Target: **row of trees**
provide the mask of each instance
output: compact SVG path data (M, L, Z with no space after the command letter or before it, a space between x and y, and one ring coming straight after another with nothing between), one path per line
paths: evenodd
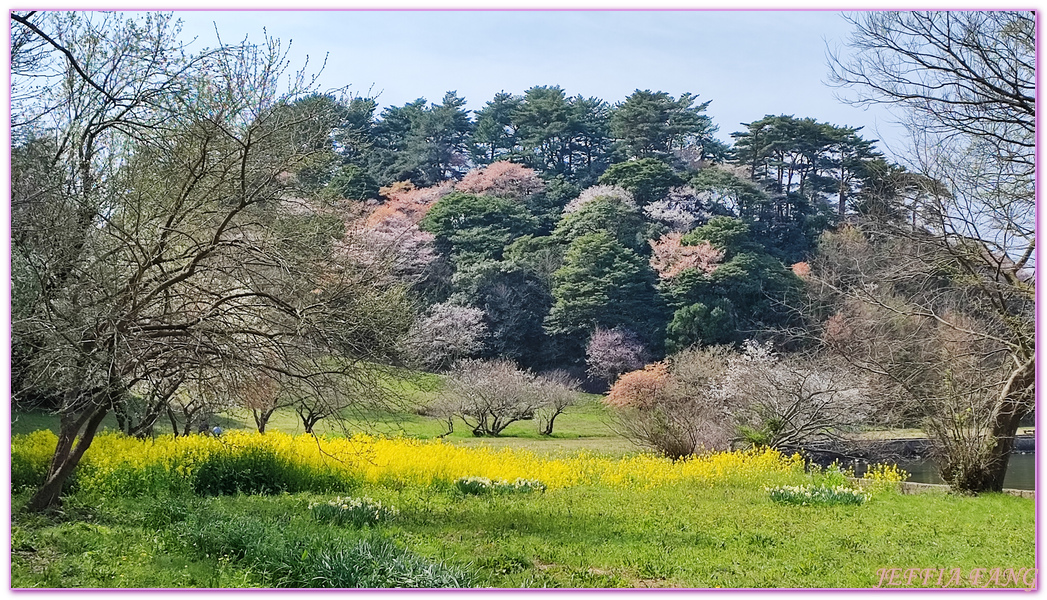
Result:
M654 158L683 165L723 159L728 148L712 136L717 130L705 112L709 102L696 104L697 96L687 93L675 98L662 91L638 90L615 106L596 97L570 96L559 86L534 86L520 95L500 92L472 115L456 92L448 92L440 103L428 103L423 97L402 106L391 106L379 111L376 100L365 97L338 98L327 94L306 100L321 106L335 117L332 151L313 165L302 184L315 187L330 186L334 191L355 199L367 199L378 187L406 179L421 187L461 178L471 168L506 160L526 165L548 178L558 177L575 184L590 185L612 164L633 158Z

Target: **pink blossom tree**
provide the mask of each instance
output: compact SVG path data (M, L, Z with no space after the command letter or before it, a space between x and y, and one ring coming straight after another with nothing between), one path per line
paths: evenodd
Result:
M545 190L545 183L533 169L507 161L499 161L484 167L479 167L466 174L461 181L454 186L456 190L467 193L496 196L521 200Z
M681 244L682 234L676 231L663 236L656 241L650 241L652 252L650 260L650 265L658 274L661 279L666 280L675 278L686 269L696 268L706 274L713 273L724 257L724 253L716 248L707 240L695 246Z

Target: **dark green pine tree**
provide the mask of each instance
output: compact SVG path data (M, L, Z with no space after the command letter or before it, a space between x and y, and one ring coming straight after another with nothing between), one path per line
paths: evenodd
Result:
M563 266L554 273L552 294L554 303L545 323L546 332L568 341L564 345L570 358L579 359L584 344L596 326L607 328L622 327L638 333L649 347L657 351L661 348L664 316L655 286L655 275L645 259L622 245L609 232L601 231L579 237L571 242L564 257Z
M499 197L467 194L455 192L444 197L431 208L419 225L422 229L436 235L436 248L443 254L450 257L457 265L484 260L501 260L505 247L518 237L535 233L538 226L537 220L519 203Z
M475 126L472 138L474 160L481 164L488 164L509 156L517 148L517 128L513 120L513 115L522 102L522 97L504 92L496 93L493 99L485 104L484 108L476 112Z

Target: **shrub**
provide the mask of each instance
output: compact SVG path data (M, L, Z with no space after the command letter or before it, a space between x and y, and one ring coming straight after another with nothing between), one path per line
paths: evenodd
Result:
M345 498L338 497L327 502L310 504L309 508L313 516L317 520L339 526L347 525L358 528L372 525L395 518L398 514L398 510L392 506L385 506L379 501L373 500L367 497L359 498Z
M874 407L870 401L869 385L846 365L832 362L823 357L798 355L778 356L769 345L762 345L751 340L743 344L742 354L731 357L723 382L722 388L741 431L752 441L774 447L801 447L814 442L838 437L841 432L853 429L875 417Z
M338 476L334 472L319 470L298 464L290 457L282 456L272 449L256 446L242 447L227 447L211 454L193 469L193 491L201 495L256 494L294 493L304 491L328 491L352 487L352 481Z
M724 348L712 348L687 350L676 355L666 364L649 365L642 370L623 375L612 389L605 402L616 408L615 418L621 434L637 443L653 449L672 459L678 459L698 452L726 448L730 445L732 429L719 393L718 382L726 368L727 352Z

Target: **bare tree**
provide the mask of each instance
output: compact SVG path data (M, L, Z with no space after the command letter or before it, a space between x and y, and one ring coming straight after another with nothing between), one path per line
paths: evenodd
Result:
M923 427L932 442L943 478L961 491L979 491L1002 486L1001 450L1008 452L1020 418L1034 408L1031 388L1024 397L1014 392L1015 354L1007 334L1014 329L995 312L983 308L978 299L985 293L978 279L963 276L958 264L931 242L915 249L911 238L881 236L877 243L855 228L823 237L823 250L812 268L812 284L821 288L820 300L831 315L822 325L822 339L834 353L879 378L880 405L896 422ZM1032 301L1011 296L1011 320L1032 323ZM1012 419L1013 429L1001 436L999 423Z
M833 82L857 90L856 103L884 103L901 108L912 139L907 166L932 184L921 188L919 212L899 204L897 211L909 217L863 222L860 233L874 246L873 260L843 265L831 256L824 259L836 265L816 272L821 285L873 307L872 311L886 318L873 320L882 331L890 324L887 314L911 328L937 332L921 342L946 339L946 330L968 337L969 348L978 349L984 376L962 381L980 383L964 391L954 383L934 382L932 352L917 354L919 361L880 360L891 352L866 348L856 361L906 387L916 403L931 410L944 405L935 399L973 395L994 400L973 402L974 420L986 424L964 430L976 437L981 459L967 462L974 470L957 476L948 445L942 444L944 473L958 488L1000 490L1019 422L1032 410L1034 393L1034 284L1030 270L1035 265L1035 21L1032 12L996 11L950 11L946 12L866 12L850 18L855 27L846 58L841 52L830 57ZM955 415L950 410L926 414L929 431L945 431ZM883 336L884 343L901 343L898 337Z
M177 397L186 380L216 381L224 373L255 368L259 356L271 357L266 367L292 380L355 377L391 356L404 327L405 297L400 285L376 285L375 266L345 261L333 252L334 240L344 228L321 215L293 213L283 206L289 176L327 142L327 115L295 101L310 92L311 83L300 74L284 80L287 64L277 40L223 47L194 56L184 54L171 16L151 13L136 19L98 13L12 13L13 27L40 43L36 70L15 74L31 84L48 83L46 97L19 105L22 143L13 153L33 158L15 163L12 208L13 345L18 377L13 400L47 395L60 418L59 440L46 481L28 505L38 511L58 504L62 485L92 441L103 418L133 394L158 401ZM147 410L139 427L150 427L156 410Z
M749 443L779 448L805 448L814 443L839 439L842 433L855 431L858 426L871 422L877 408L869 396L869 387L849 369L823 358L799 355L780 356L769 346L750 341L743 345L742 353L731 357L721 385L732 420L742 438Z
M539 408L536 414L539 434L549 436L553 433L555 419L578 401L580 382L571 376L567 371L556 370L538 376L534 384L539 397L538 404Z
M510 423L534 418L544 399L536 384L536 376L531 372L519 369L513 362L505 360L484 361L478 360L465 360L459 362L447 377L444 393L433 410L449 419L457 417L466 423L476 436L498 436Z

